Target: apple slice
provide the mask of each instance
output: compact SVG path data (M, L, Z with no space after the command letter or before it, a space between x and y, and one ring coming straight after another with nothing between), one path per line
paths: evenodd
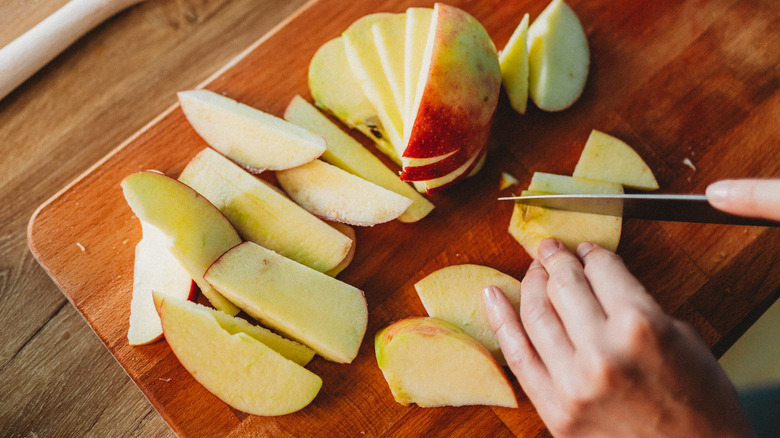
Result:
M576 14L563 0L553 0L529 27L527 37L529 65L529 95L538 108L548 111L558 111L570 107L581 95L587 79L590 61L590 54L586 35Z
M402 113L404 102L404 92L405 88L404 79L404 45L406 22L406 13L397 14L377 22L372 25L371 30L374 40L374 44L385 74L400 112ZM401 120L403 124L403 116Z
M424 54L433 15L433 8L409 8L406 12L404 63L404 105L402 111L404 129L403 134L404 145L408 140L413 122L411 114L420 75Z
M354 258L356 251L356 233L353 227L346 224L337 222L328 222L329 225L343 234L353 241L348 253L344 259L337 265L333 268L323 273L332 277L335 277L350 265Z
M483 302L482 289L492 285L501 288L519 313L521 285L520 281L495 269L475 264L462 264L449 266L433 272L415 284L415 288L429 316L441 319L457 326L485 346L501 365L506 364L495 334L491 328Z
M208 199L229 219L241 236L305 265L322 272L329 271L341 263L350 251L353 241L297 205L274 187L250 174L212 149L206 148L192 158L178 179L188 185Z
M499 186L499 191L502 191L512 186L519 184L519 180L512 175L506 172L502 172L500 177Z
M188 120L196 131L210 146L237 163L256 172L265 169L276 170L295 167L313 160L320 156L327 147L324 139L288 122L208 90L191 90L178 93L180 104Z
M145 345L156 341L162 338L162 328L159 317L155 308L152 295L153 291L178 298L194 300L197 295L197 289L189 273L168 250L169 244L168 239L163 232L151 225L142 221L142 238L137 245L135 250L134 277L129 324L127 336L130 345Z
M511 106L516 111L521 114L525 114L527 106L528 94L528 85L529 67L527 38L529 22L529 15L525 14L520 23L513 33L503 50L499 52L499 60L502 78L502 82Z
M403 405L414 403L422 407L479 405L489 405L509 407L518 407L514 391L503 370L484 346L456 326L440 319L425 317L415 317L396 322L380 331L375 337L375 348L377 360L395 400Z
M656 190L659 186L650 168L633 148L619 139L598 130L592 130L573 173L573 176L617 183L633 188L643 190Z
M233 408L254 415L272 416L288 414L304 408L316 397L322 385L321 378L293 361L286 358L250 335L242 331L232 332L224 328L213 312L198 304L169 297L157 296L156 302L166 340L173 352L187 371L210 392Z
M415 222L427 216L434 207L432 203L403 181L377 158L357 141L343 131L304 99L296 95L291 101L284 114L285 119L324 137L329 145L321 158L326 161L344 170L412 200L412 205L397 219L402 222Z
M316 160L302 166L277 172L277 179L280 185L291 198L305 209L317 216L329 220L360 226L371 226L398 218L411 205L412 200L320 160Z
M480 150L457 169L444 176L428 180L423 181L423 184L427 193L432 193L444 189L461 180L476 174L483 164L486 156L486 150Z
M348 27L342 34L346 56L351 69L358 81L365 95L376 109L379 118L390 142L395 148L396 154L400 157L402 149L402 141L403 123L399 109L375 46L371 29L374 24L381 20L391 17L392 14L379 13L367 15L361 18Z
M535 172L528 187L529 191L557 194L585 194L589 193L612 194L622 194L623 190L620 184L612 182L596 180L542 172Z
M622 218L618 217L549 209L516 203L509 223L509 232L523 247L532 258L537 259L538 245L546 238L554 237L559 239L573 252L579 243L590 240L614 252L617 248L622 226ZM522 191L523 195L550 193L570 194L585 193L617 194L622 193L622 186L612 183L586 180L558 175L544 183L539 181L549 177L535 175L537 181L533 187L553 187L558 189L554 192L544 192ZM586 186L591 189L587 191L581 190Z
M240 310L214 289L204 280L203 275L211 264L223 253L241 242L241 238L226 217L204 197L183 183L155 171L141 171L125 177L121 183L125 199L136 216L142 221L153 225L165 234L168 239L168 249L187 271L213 306L231 315L237 314Z
M348 126L358 130L374 141L378 149L385 155L397 164L402 165L393 145L389 142L387 134L379 119L376 108L368 101L357 79L352 72L347 59L342 37L338 37L329 41L319 48L309 63L308 80L310 91L315 102L318 106L328 111Z
M365 297L359 289L295 262L251 242L245 242L224 253L209 269L205 276L208 282L236 303L246 312L263 324L313 349L324 358L335 362L348 363L355 358L366 330L368 313Z
M412 126L401 158L426 158L439 157L460 149L465 149L464 156L469 157L486 148L500 90L501 76L496 49L484 27L473 17L460 9L438 3L434 7L430 29L422 62L410 118Z

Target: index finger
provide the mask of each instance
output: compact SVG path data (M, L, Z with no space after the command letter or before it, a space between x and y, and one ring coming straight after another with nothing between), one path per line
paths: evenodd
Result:
M706 194L708 201L715 208L738 215L776 220L780 220L780 179L742 179L740 180L725 180L714 183L707 187Z

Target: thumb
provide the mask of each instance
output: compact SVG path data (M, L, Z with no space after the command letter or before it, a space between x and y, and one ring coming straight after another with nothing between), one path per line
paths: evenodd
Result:
M742 179L738 180L725 180L716 182L707 187L706 192L707 200L713 207L729 213L746 216L776 220L780 220L780 179Z

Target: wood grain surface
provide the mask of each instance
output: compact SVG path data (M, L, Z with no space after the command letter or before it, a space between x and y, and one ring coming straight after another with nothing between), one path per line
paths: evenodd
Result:
M663 192L702 192L709 182L727 177L780 175L778 152L780 104L778 58L780 51L780 11L773 1L623 2L571 0L587 31L592 53L591 75L581 100L568 111L550 114L531 109L525 117L515 114L501 98L487 163L480 175L432 199L438 209L418 224L392 223L358 231L357 258L339 278L365 290L370 312L368 335L355 363L344 366L317 359L309 367L326 381L315 403L298 413L278 418L253 417L230 409L200 387L180 366L164 342L141 348L128 347L125 336L134 247L141 230L122 198L118 182L131 171L153 167L175 176L203 145L175 106L42 207L30 223L30 245L42 265L176 433L189 436L243 436L249 432L299 436L396 436L447 435L533 436L547 433L525 397L517 410L482 407L425 409L395 404L373 358L372 337L377 330L397 318L425 313L411 285L427 273L452 263L483 263L520 278L531 260L505 231L512 205L497 203L499 174L507 170L526 184L534 170L570 174L590 129L599 128L631 143L656 171ZM109 361L94 361L71 350L80 347L84 331L62 331L60 321L74 314L62 299L35 297L39 288L53 289L20 248L14 261L7 261L3 287L3 333L11 337L3 351L1 394L11 430L20 436L35 431L36 418L58 409L62 418L77 414L73 429L147 435L144 426L162 433L154 414L129 419L124 412L140 416L144 408L128 409L128 404L144 404L126 381L100 374L117 370ZM668 312L693 324L718 355L778 296L780 235L776 229L627 221L618 253ZM278 115L295 92L308 97L305 78L307 63L316 48L361 15L377 10L401 11L412 2L344 2L323 0L312 3L209 83L206 87ZM11 179L0 191L19 205L39 203L40 183L59 188L74 174L63 175L58 167L88 156L94 163L113 146L98 149L88 142L76 143L81 129L92 129L93 140L100 138L98 126L110 126L123 120L100 92L78 94L83 101L28 101L26 105L62 105L83 118L79 124L62 127L72 137L49 139L49 152L32 153L22 145L12 149L13 163L1 164ZM524 11L536 17L546 1L493 2L453 1L484 23L499 48L503 46ZM27 130L21 141L7 124L2 124L3 140L18 145L45 133L54 137L58 123L37 118L31 109L23 119L8 113L26 97L22 89L0 104L0 116ZM30 384L15 383L37 373L50 375L34 380L49 388L15 394ZM172 97L155 111L173 103L172 93L195 84L182 82L160 92ZM24 223L31 207L2 212ZM121 98L125 106L150 106L131 94ZM48 93L70 86L65 78L46 85ZM134 85L149 84L158 70L137 76ZM66 390L54 406L42 396ZM106 83L123 79L120 66L108 64L120 78L103 77ZM173 42L165 55L185 57ZM76 365L58 365L61 354L69 355ZM114 141L114 146L139 126L131 126ZM189 53L194 62L200 53L195 45ZM92 396L103 405L92 411ZM142 13L149 3L127 13ZM226 5L209 10L218 15Z

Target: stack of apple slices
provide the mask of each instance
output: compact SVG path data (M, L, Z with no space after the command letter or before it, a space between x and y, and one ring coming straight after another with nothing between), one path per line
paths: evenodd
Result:
M522 195L547 194L622 194L624 186L640 190L655 190L659 186L650 168L632 148L621 140L597 130L592 130L572 176L558 175L540 172L535 173L527 190L523 191ZM560 239L572 252L580 242L591 241L613 251L617 249L621 233L622 218L612 216L556 210L516 203L511 217L508 231L523 247L532 258L536 258L539 244L546 238L554 237Z
M430 192L442 189L477 172L484 162L489 134L500 91L501 76L497 52L488 34L478 21L461 9L437 3L433 8L411 8L400 14L377 13L362 17L347 28L341 36L323 45L314 56L309 66L309 86L316 103L350 126L359 129L375 140L379 149L402 167L401 179L414 182L418 191Z

